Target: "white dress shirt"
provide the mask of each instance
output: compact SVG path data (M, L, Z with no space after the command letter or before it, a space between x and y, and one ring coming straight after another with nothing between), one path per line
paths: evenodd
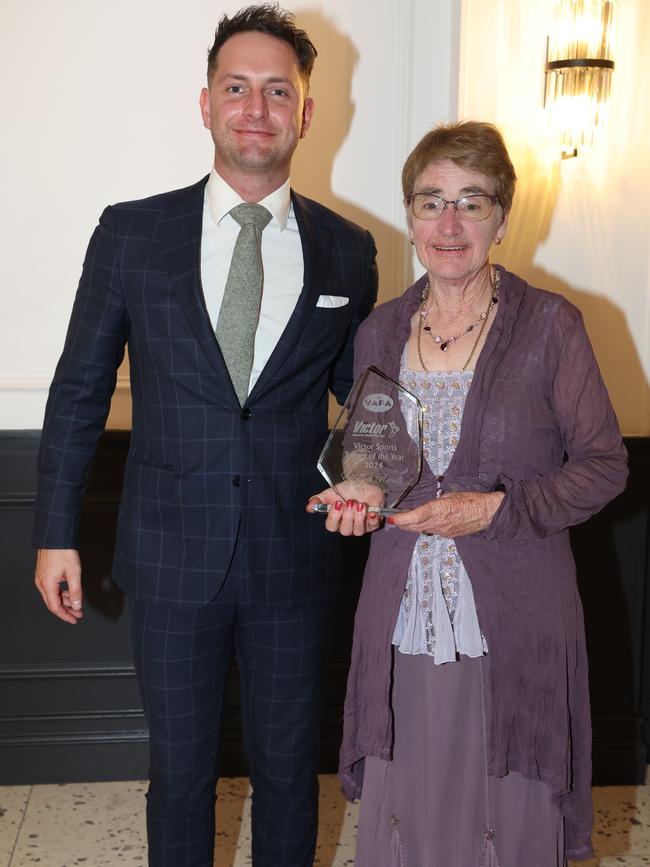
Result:
M271 212L272 219L262 232L263 287L260 314L255 339L254 358L249 387L249 393L270 357L294 310L304 282L304 262L300 236L290 196L290 185L288 179L284 184L259 202ZM206 305L212 325L216 328L235 243L240 227L230 214L230 210L244 201L213 168L205 189L201 249L201 278Z

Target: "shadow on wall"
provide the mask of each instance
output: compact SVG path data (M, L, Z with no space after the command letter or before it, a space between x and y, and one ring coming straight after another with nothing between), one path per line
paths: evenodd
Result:
M332 186L335 160L349 133L355 110L352 94L352 82L359 55L354 43L320 12L312 9L295 10L298 25L306 30L319 52L311 82L310 95L314 98L316 107L314 121L306 138L300 142L293 161L291 177L292 186L299 192L318 201L370 231L376 241L380 283L379 301L386 301L401 294L414 281L412 261L405 228L399 231L375 214L336 194ZM130 395L126 389L116 392L107 424L108 429L131 429ZM128 351L118 374L118 381L129 379ZM399 184L399 166L394 177L382 177L378 183ZM338 414L336 402L331 399L330 423ZM375 131L368 130L364 132L370 150Z
M610 300L569 283L535 264L536 251L549 235L560 183L560 165L557 161L549 171L548 165L541 160L532 147L517 153L516 167L519 180L507 236L499 251L498 257L508 269L523 277L532 285L562 294L582 311L586 327L614 405L620 414L622 424L625 430L625 409L629 404L631 391L647 406L650 401L650 386L627 323L624 311Z
M298 24L307 31L319 51L312 79L310 94L315 100L314 122L307 137L298 147L292 170L292 183L298 191L324 204L370 231L377 245L380 282L380 301L388 300L401 294L413 281L413 271L405 231L399 231L379 216L339 196L332 187L335 160L349 133L355 110L352 94L352 82L359 55L354 43L320 12L312 9L296 10ZM376 130L363 130L368 150L371 150ZM399 184L397 173L394 178L383 176L378 179L378 184Z

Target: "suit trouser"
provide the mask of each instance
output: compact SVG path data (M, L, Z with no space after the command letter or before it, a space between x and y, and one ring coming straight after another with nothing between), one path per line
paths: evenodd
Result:
M318 761L321 673L329 622L330 605L322 600L293 611L261 601L243 567L244 554L238 552L224 584L211 604L195 610L179 610L136 600L130 600L134 660L150 729L150 784L147 796L147 827L151 867L213 867L215 788L218 777L218 748L225 688L234 650L240 674L243 734L250 767L252 788L252 850L254 867L311 867L314 858L318 815Z

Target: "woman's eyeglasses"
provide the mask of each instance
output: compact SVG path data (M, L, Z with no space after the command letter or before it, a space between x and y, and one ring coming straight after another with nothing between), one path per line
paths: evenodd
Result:
M412 193L408 198L408 202L412 209L412 213L417 219L426 220L435 220L441 217L448 205L453 205L457 215L460 219L478 222L487 219L492 213L498 201L498 197L494 195L480 194L467 195L455 200L447 200L439 196L423 192L421 193Z

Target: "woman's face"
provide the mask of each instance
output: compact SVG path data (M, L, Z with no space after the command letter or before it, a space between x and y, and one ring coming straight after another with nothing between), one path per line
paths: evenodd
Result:
M414 217L411 206L407 210L409 236L415 247L418 258L433 280L463 284L480 270L487 262L491 243L502 240L506 233L508 214L503 214L501 207L497 204L488 218L479 222L474 222L460 217L453 205L448 205L438 219L424 220ZM495 184L489 177L479 172L460 167L450 160L443 160L429 165L416 180L414 193L427 192L451 201L473 194L495 195Z

